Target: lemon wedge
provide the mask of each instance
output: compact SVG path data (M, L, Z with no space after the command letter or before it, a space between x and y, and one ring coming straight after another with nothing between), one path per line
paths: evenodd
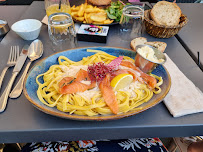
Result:
M116 91L120 89L122 89L128 86L132 83L133 79L133 76L130 74L125 74L127 73L123 74L120 74L113 78L110 84L111 84L111 85L114 89Z

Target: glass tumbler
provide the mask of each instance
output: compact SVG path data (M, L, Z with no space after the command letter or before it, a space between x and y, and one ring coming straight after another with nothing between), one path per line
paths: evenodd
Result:
M144 14L144 8L142 6L138 5L126 5L123 9L123 11L120 22L121 27L120 30L120 35L122 39L128 41L133 39L137 37L140 37L142 33L143 24Z
M77 44L75 26L74 28L74 23L70 14L66 13L55 13L51 15L50 15L48 19L48 33L50 38L53 43L54 49L58 51L60 51L68 49L75 48Z
M45 7L46 13L48 17L52 14L55 13L62 12L66 13L71 14L71 9L70 5L69 0L45 0Z

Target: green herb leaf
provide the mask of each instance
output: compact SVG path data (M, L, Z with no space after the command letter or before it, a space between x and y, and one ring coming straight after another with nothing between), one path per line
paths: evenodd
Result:
M111 2L111 6L110 6L106 9L107 15L110 19L113 19L117 22L119 22L122 15L122 11L125 5L124 5L119 1L115 2ZM126 5L132 5L130 3L126 3Z
M107 12L107 16L111 19L116 19L117 17L111 14L107 11L105 12Z
M109 8L109 13L111 14L115 14L115 9L112 7Z

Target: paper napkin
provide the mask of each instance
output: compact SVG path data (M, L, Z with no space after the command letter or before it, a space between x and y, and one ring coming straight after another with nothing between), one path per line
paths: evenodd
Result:
M45 15L41 22L47 25L48 25L48 19L47 15Z
M165 54L167 59L166 63L164 65L168 71L171 77L171 88L169 92L166 97L165 96L164 102L166 106L170 112L174 117L179 117L184 115L196 113L201 112L203 112L203 94L193 83L193 82L188 79L179 69L169 57Z

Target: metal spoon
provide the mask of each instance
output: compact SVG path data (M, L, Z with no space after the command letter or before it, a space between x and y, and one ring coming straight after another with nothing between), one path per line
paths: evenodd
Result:
M38 40L33 41L28 49L28 58L30 58L30 60L25 69L25 70L20 79L12 91L9 96L11 98L16 98L20 96L22 92L23 88L23 83L28 70L32 62L33 61L41 57L43 53L43 45L41 41L37 39Z

